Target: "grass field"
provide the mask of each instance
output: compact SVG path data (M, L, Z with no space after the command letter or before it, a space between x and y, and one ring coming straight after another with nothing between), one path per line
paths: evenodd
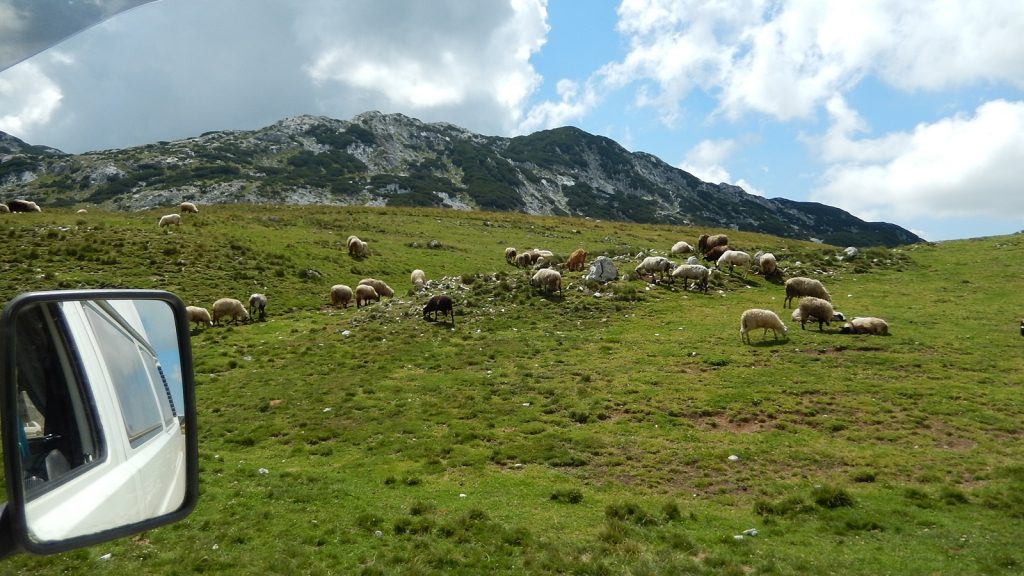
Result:
M620 272L632 272L638 252L665 254L676 240L695 241L700 229L518 215L382 208L204 206L179 228L158 229L158 213L50 212L1 217L0 302L30 289L124 287L168 289L195 306L263 291L270 298L266 322L192 330L200 432L201 500L188 520L127 539L51 557L17 556L0 563L0 574L438 574L1024 574L1024 356L1017 324L1024 315L1024 234L886 249L865 247L856 261L837 261L842 248L729 231L734 247L775 252L789 275L821 278L845 315L887 318L891 336L851 336L790 322L782 287L749 272L723 276L706 295L630 278L599 287L567 272L564 296L542 296L529 286L527 273L503 262L504 247L542 247L564 256L576 248L616 257ZM364 276L386 280L396 296L365 308L333 309L327 294L333 283L356 284ZM411 293L408 273L419 267L456 301L456 325L423 321L424 295ZM751 307L774 309L790 327L788 339L740 342L738 316ZM354 261L343 246L350 233L368 241L373 255Z

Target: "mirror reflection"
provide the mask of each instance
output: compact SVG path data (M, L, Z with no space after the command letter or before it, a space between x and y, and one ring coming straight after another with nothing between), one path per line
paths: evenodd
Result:
M15 343L19 426L25 514L30 535L38 542L54 541L97 532L170 513L183 506L186 486L186 450L181 369L173 308L162 300L89 300L29 304L18 313Z

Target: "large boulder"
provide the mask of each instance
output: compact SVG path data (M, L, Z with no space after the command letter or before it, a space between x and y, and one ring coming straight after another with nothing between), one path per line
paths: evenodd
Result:
M584 278L586 280L592 280L602 282L614 281L617 277L617 270L611 259L605 256L598 256L592 263L587 274Z

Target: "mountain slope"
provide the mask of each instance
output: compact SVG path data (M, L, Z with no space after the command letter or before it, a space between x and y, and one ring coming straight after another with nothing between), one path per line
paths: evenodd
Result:
M631 153L613 141L569 126L512 138L482 136L447 123L427 124L402 115L367 112L347 121L311 116L291 117L259 130L212 132L176 142L161 142L135 148L68 155L40 147L6 145L0 164L0 198L27 196L45 205L98 204L122 210L136 210L189 200L205 203L253 202L425 206L521 212L542 215L569 215L650 223L689 224L767 233L790 238L816 239L833 244L894 246L922 241L918 236L893 224L865 222L835 207L752 196L736 186L707 183L644 152Z

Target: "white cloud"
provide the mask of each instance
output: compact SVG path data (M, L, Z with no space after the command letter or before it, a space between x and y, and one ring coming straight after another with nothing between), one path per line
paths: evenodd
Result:
M743 188L746 192L760 196L765 195L743 178L734 181L724 164L738 148L738 144L735 140L725 139L723 140L704 140L688 151L686 157L678 167L705 181L713 183L729 183Z
M1005 83L1022 89L1024 82L1024 4L1016 0L985 2L962 2L903 0L867 0L856 2L820 2L816 0L711 2L688 0L624 0L618 9L618 30L630 44L627 56L594 72L589 82L595 87L594 101L600 101L609 92L634 85L636 105L655 109L665 125L673 126L683 117L682 104L689 93L697 89L719 100L717 113L734 120L751 111L784 121L810 117L835 95L847 92L869 74L900 90L937 90L977 83Z
M46 53L0 73L10 88L0 106L11 131L24 140L73 152L136 145L191 136L208 130L260 128L290 115L319 114L345 119L368 110L405 113L427 121L447 121L484 134L510 134L523 119L525 100L539 87L540 79L529 60L547 39L546 0L436 0L429 2L380 2L373 0L279 2L275 0L176 0L172 2L152 2L103 23L61 44L61 49L74 56L76 64L59 68ZM45 93L42 81L25 82L25 65L37 64L39 77L52 79ZM61 106L56 108L51 97L62 94Z
M985 217L1004 220L1021 219L1024 214L1024 195L1020 194L1020 166L1024 166L1024 101L997 100L981 104L971 116L960 114L931 123L917 125L912 131L891 134L875 139L852 139L849 134L861 125L850 121L850 111L837 105L836 126L845 125L845 129L830 130L822 139L822 147L832 164L825 172L822 185L812 192L812 199L843 208L867 220Z
M22 134L30 131L37 126L47 123L60 106L63 95L59 86L42 72L39 67L31 63L24 63L0 77L0 112L0 131L16 134Z
M490 106L490 113L504 130L511 129L520 119L524 100L537 89L541 79L528 60L546 41L546 4L541 0L515 0L467 3L456 1L406 4L398 15L390 5L373 2L351 3L333 18L323 19L324 11L334 12L333 3L315 3L324 10L303 10L297 27L303 31L303 43L315 54L305 69L313 81L329 90L352 90L370 94L408 112L445 108L449 110L472 103L477 106Z

